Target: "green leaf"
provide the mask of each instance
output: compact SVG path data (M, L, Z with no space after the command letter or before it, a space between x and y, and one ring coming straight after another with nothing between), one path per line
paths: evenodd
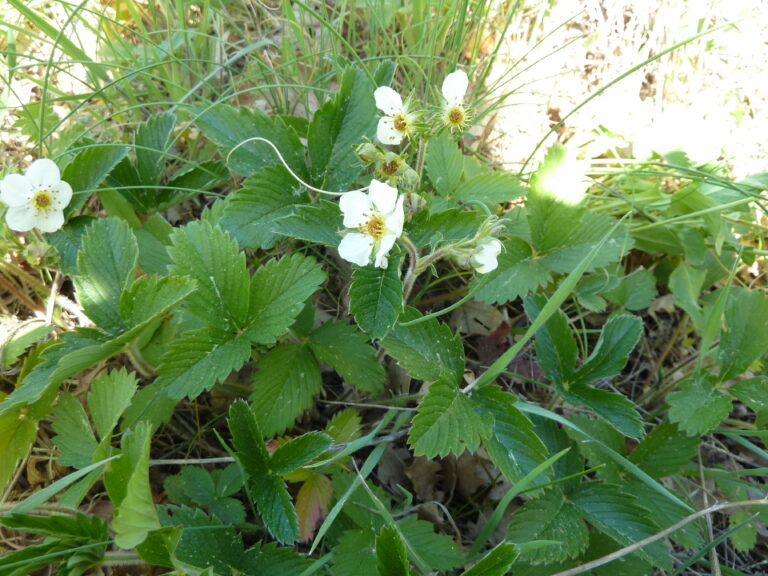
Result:
M148 274L165 275L172 262L167 250L170 243L170 235L173 229L166 219L160 213L154 213L143 222L142 227L134 230L139 248L139 260L141 269Z
M126 156L128 152L128 146L112 144L105 144L101 145L91 145L87 148L80 151L66 167L62 174L62 180L70 184L74 192L73 199L65 210L65 215L69 216L80 209L87 201L91 194L107 177L110 173Z
M530 245L520 238L513 238L503 241L504 249L498 258L498 265L497 269L479 278L475 278L470 285L470 289L474 289L480 281L484 282L475 294L475 299L491 304L502 304L525 296L551 281L552 277L551 272L534 256Z
M401 258L390 258L387 269L383 269L371 266L358 267L353 271L352 280L349 293L350 297L350 309L359 327L373 338L383 338L392 328L403 309L403 287L400 277Z
M579 369L575 372L573 388L577 386L605 378L610 378L618 374L627 363L629 355L636 345L643 331L642 321L638 317L627 314L620 313L611 316L604 326L597 343L590 356Z
M405 369L412 378L435 381L441 378L451 383L457 382L462 378L465 366L463 345L461 339L452 333L448 326L440 323L436 318L410 325L397 324L381 342L386 351ZM401 317L403 323L421 319L422 314L413 308L408 308Z
M525 195L526 191L520 184L519 179L511 174L500 172L487 172L461 183L452 195L453 199L460 202L479 201L492 206L501 203L506 203Z
M264 344L274 343L278 337L283 335L293 323L303 308L305 302L320 286L326 280L326 274L314 259L300 254L294 254L277 260L272 260L257 270L251 282L250 303L247 317L249 322L248 337L254 342Z
M423 210L416 213L407 230L409 238L418 248L427 247L436 248L439 244L459 241L474 238L486 218L483 213L452 208L437 213L433 213Z
M149 186L159 184L163 175L169 142L176 120L174 113L167 111L158 114L154 114L139 124L136 130L135 139L136 166L141 183Z
M493 431L493 416L486 412L482 413L476 409L474 403L454 384L439 379L431 384L426 395L419 405L409 433L409 443L412 447L415 455L428 457L445 456L450 453L459 456L465 449L473 452L478 448L482 440L489 437Z
M494 419L493 434L484 440L483 444L491 459L508 480L516 483L547 459L548 453L546 446L533 431L533 423L515 407L516 398L495 385L490 385L473 392L472 399L477 411L490 413ZM536 481L541 484L548 482L548 474L544 474Z
M57 537L61 539L72 538L96 541L108 539L108 527L105 521L96 516L90 516L80 512L74 512L73 516L55 514L48 516L44 516L21 514L11 514L0 516L0 524L7 527L35 534Z
M540 498L528 502L513 515L506 540L515 543L524 544L532 540L543 540L553 542L550 545L523 551L523 559L529 562L540 563L549 563L576 557L587 548L589 536L587 529L578 511L569 500L565 499L559 490L550 490Z
M61 453L59 460L60 465L82 468L91 464L93 455L98 445L92 431L85 411L81 403L69 394L61 394L55 413L53 428L57 435L54 441Z
M578 349L566 316L559 308L536 333L535 342L537 364L541 367L549 380L554 384L567 389L570 385L578 355ZM535 321L546 302L545 298L540 295L526 298L524 305L526 314L531 322Z
M396 527L392 526L384 526L379 533L376 539L375 546L377 561L377 568L379 576L410 576L410 568L408 560L408 555L402 539Z
M749 290L738 287L731 287L725 310L725 328L721 334L719 353L720 372L719 379L723 381L733 378L748 370L751 364L763 356L768 349L768 338L754 337L759 334L768 334L768 296L759 290Z
M124 498L118 503L113 501L116 505L112 527L115 532L115 544L124 549L131 549L145 540L149 532L161 527L159 521L152 497L152 492L149 481L149 455L152 437L150 423L139 423L135 429L124 434L121 444L123 451L123 464L127 461L130 467L128 477L120 479L126 482Z
M13 475L19 462L26 456L37 436L37 421L31 417L22 418L20 412L9 411L0 415L0 456L0 492L4 492L9 481Z
M342 377L344 381L366 391L374 393L382 391L386 376L384 369L376 358L376 352L368 343L368 339L354 327L343 322L335 322L331 321L324 324L311 333L309 340L309 344L317 360L331 365Z
M232 235L243 248L271 249L277 240L281 239L280 234L273 229L275 221L291 213L294 205L307 200L302 185L301 187L283 166L267 167L251 176L243 183L242 188L228 195L224 203L223 216L219 225Z
M649 512L637 504L633 495L622 490L620 486L593 482L580 484L578 489L569 494L568 498L590 524L624 546L629 546L656 533L658 529L649 518ZM657 541L641 548L638 552L643 558L655 565L663 567L670 565L669 554L663 542Z
M416 552L432 569L444 573L458 566L464 562L464 556L452 537L443 534L434 533L433 523L420 520L414 515L410 515L397 521L396 524L409 549Z
M94 425L100 439L107 437L117 424L120 417L130 404L131 400L137 389L137 383L135 374L126 372L124 368L101 376L93 382L87 398L87 402Z
M367 75L361 70L351 66L344 71L337 95L333 101L326 102L313 116L307 137L312 180L315 185L326 190L344 192L362 171L362 165L353 151L358 144L373 137L376 125L376 110L373 94L374 89Z
M637 411L634 403L622 395L611 391L593 388L589 386L578 386L567 390L560 390L563 397L570 403L576 405L582 404L588 406L598 415L603 418L617 430L626 436L637 439L642 437L644 432L642 419Z
M650 306L657 294L656 285L656 279L652 270L642 269L638 269L628 275L623 277L615 288L604 292L603 295L606 299L616 305L631 311L641 310Z
M376 574L378 570L374 534L371 530L356 529L344 531L338 539L337 543L333 550L333 576L360 576L360 574Z
M259 512L267 528L274 538L282 543L291 544L297 540L299 535L297 516L284 482L279 476L269 473L269 458L258 422L254 414L247 404L237 400L230 408L229 428L232 434L238 460L250 482L249 494L256 504Z
M700 439L696 436L689 436L681 432L676 425L668 421L664 420L653 429L643 441L638 444L629 456L629 460L636 464L653 478L659 478L679 473L696 455Z
M74 279L78 298L86 314L97 326L113 335L119 334L125 327L121 318L119 304L121 295L132 283L138 258L138 247L135 236L128 225L124 221L111 218L95 220L89 227L83 237L81 250L77 259L78 274Z
M186 310L210 325L231 329L244 326L248 313L249 279L244 253L240 252L236 242L224 231L203 221L193 221L182 228L178 228L170 235L173 246L168 249L174 263L171 269L172 273L190 276L197 282L197 289L187 300Z
M680 385L678 390L668 395L667 400L669 407L669 420L678 423L681 429L691 436L703 434L713 429L729 414L732 407L731 399L720 392L714 385L713 378L698 373L694 378Z
M699 303L699 299L705 278L706 272L699 268L695 268L682 261L670 275L668 284L670 290L676 298L676 304L686 311L691 318L696 329L700 334L703 328L701 324L703 317Z
M509 573L512 565L518 557L518 547L514 544L507 542L502 542L490 551L479 561L463 573L463 576L504 576Z
M284 474L297 469L308 463L328 450L332 444L332 438L322 432L312 431L292 439L277 448L270 458L269 466L274 474Z
M28 348L52 332L56 328L52 325L46 324L41 320L36 320L13 328L11 332L4 338L0 352L0 371L6 370L12 366L24 352Z
M75 216L68 221L64 227L52 233L47 235L47 240L51 245L55 247L61 259L60 266L62 273L67 274L72 276L77 274L77 258L81 248L82 243L82 239L91 223L98 219L90 216Z
M313 396L320 391L322 384L320 368L309 347L302 343L286 343L275 347L262 356L256 363L253 384L253 391L249 397L263 432L269 436L281 433L293 425L297 417L312 405Z
M170 177L166 185L169 190L164 193L165 199L158 199L156 210L163 210L196 196L203 191L209 190L228 180L230 175L226 165L220 161L204 161L193 164L188 164L181 167Z
M755 377L740 381L731 386L727 389L729 393L748 406L756 412L768 411L768 377L764 376Z
M313 205L303 205L297 206L292 214L278 218L271 224L274 232L282 235L335 248L339 245L341 238L339 231L344 229L342 216L338 204L322 200Z
M426 169L430 180L439 194L444 197L448 197L457 187L463 173L463 156L456 143L448 132L444 132L429 141L426 160Z
M203 134L222 149L222 154L227 153L228 163L234 171L244 176L249 176L268 166L279 165L279 160L273 149L267 144L261 141L252 141L245 143L249 138L260 137L269 140L280 152L293 171L306 181L308 177L305 159L305 149L293 130L277 117L271 117L257 108L236 108L220 103L214 105L192 107L192 112L198 116L193 120Z
M197 285L191 278L176 276L168 276L160 277L153 275L139 277L122 295L120 299L120 312L124 326L130 328L118 338L120 342L131 340L150 323L164 314L192 293Z

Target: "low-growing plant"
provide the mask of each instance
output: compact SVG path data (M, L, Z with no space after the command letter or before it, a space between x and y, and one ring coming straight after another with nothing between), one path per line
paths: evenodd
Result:
M750 223L750 211L761 205L765 174L734 183L714 167L693 165L681 154L642 163L614 161L600 175L564 146L554 143L530 175L494 170L468 147L465 130L488 109L477 110L484 68L449 68L439 81L409 90L391 61L336 62L335 88L305 118L210 97L192 98L180 76L197 69L193 59L180 68L172 49L210 50L191 30L178 30L159 42L145 21L144 6L127 5L145 40L142 62L168 56L134 103L146 115L126 136L109 142L80 133L52 158L41 158L0 181L5 221L3 274L28 281L30 308L46 298L52 272L56 289L45 321L3 334L0 360L7 388L0 393L0 489L10 488L0 508L0 526L29 539L0 558L0 574L25 574L55 565L61 574L85 574L99 567L145 564L171 574L558 574L679 574L719 544L708 522L714 513L729 513L725 537L742 553L754 550L766 503L757 465L732 453L725 464L706 458L702 438L713 438L763 458L768 383L760 368L768 347L768 296L743 270L763 258L762 229ZM471 4L483 15L487 4L419 2L392 10L387 22L405 22L396 40L418 46L428 16ZM22 466L41 437L52 454L52 481L22 494L13 490ZM646 352L661 314L675 318L657 356ZM201 35L218 17L207 4L196 21ZM321 21L367 14L354 8L317 16ZM128 67L138 48L120 41L120 62ZM167 110L144 100L152 95L175 102ZM188 17L181 11L163 15L177 25Z

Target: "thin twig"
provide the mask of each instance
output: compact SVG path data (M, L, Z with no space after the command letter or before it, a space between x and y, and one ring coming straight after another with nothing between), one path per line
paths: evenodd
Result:
M646 546L671 534L693 521L701 517L726 509L749 506L768 506L768 499L762 499L760 500L750 500L725 503L715 504L707 508L696 512L688 516L671 526L655 534L610 554L590 562L568 570L557 573L551 576L574 576L588 572L593 569L604 565L634 552Z

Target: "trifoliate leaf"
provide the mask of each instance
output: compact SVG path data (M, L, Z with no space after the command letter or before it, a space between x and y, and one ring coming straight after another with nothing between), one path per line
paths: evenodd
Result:
M491 304L502 304L526 296L540 287L546 285L552 278L551 272L534 256L530 244L519 238L511 238L503 242L504 249L499 256L497 269L481 277L476 277L470 285L471 289L482 281L482 286L475 294L475 299Z
M119 304L122 294L132 283L138 258L138 247L135 236L128 225L124 221L111 218L97 219L91 224L83 237L82 244L77 260L78 275L74 279L78 299L82 305L87 316L100 328L113 335L118 335L125 327L121 318Z
M652 270L642 269L638 269L630 274L621 278L617 286L603 293L603 296L609 301L618 306L630 311L642 310L650 306L657 294L656 285L656 279Z
M251 346L248 338L244 335L238 335L213 327L208 327L184 333L173 342L164 356L157 370L158 378L154 383L159 387L165 388L168 396L173 399L194 398L220 381L224 380L233 370L239 369L250 356Z
M453 383L459 381L463 375L465 362L462 342L460 338L452 333L449 327L434 318L411 325L401 324L422 318L422 314L413 308L409 308L400 316L400 321L380 343L383 347L413 378L432 381L440 379Z
M342 215L337 203L322 200L314 205L303 205L295 207L293 213L276 219L272 224L273 232L286 236L335 248L339 245L341 238L340 231L344 229Z
M690 436L705 434L717 426L723 419L727 417L732 407L732 401L715 387L713 378L699 374L679 386L678 390L668 395L667 400L669 407L669 420L678 424Z
M439 380L432 383L427 394L419 405L409 433L409 443L412 447L415 455L428 457L445 456L450 453L458 456L465 450L476 451L482 440L489 437L493 431L493 416L486 412L482 413L477 410L472 400L462 393L456 384L447 381Z
M533 431L533 426L529 419L513 405L517 401L513 395L503 391L498 386L490 385L473 392L472 401L479 412L489 412L494 420L492 435L483 441L483 445L494 463L509 481L517 482L547 459L548 453L546 447ZM542 484L548 482L548 475L545 471L533 484Z
M579 369L574 374L574 387L601 379L616 376L626 365L629 355L636 345L643 331L642 321L638 317L623 313L611 316L604 326L597 343L589 357Z
M251 138L260 137L268 140L276 147L292 170L304 180L308 179L304 147L294 131L279 118L270 116L257 108L244 108L237 109L225 104L219 104L193 107L192 111L196 116L193 121L209 139L222 149L222 154L227 151L228 163L234 171L244 176L249 176L268 166L278 165L280 161L273 149L266 142L256 140L245 142Z
M383 368L376 359L376 351L368 344L368 338L352 326L342 322L327 322L310 334L309 344L316 358L320 361L331 365L347 383L354 385L363 390L375 393L382 390L386 376Z
M69 394L61 394L55 413L53 428L57 435L54 440L61 453L59 463L64 466L71 466L77 468L83 468L91 464L93 455L97 448L98 444L94 436L85 411L81 403Z
M523 551L522 558L528 562L539 563L549 563L575 557L585 550L588 544L589 535L587 529L576 508L557 490L550 490L540 498L527 502L523 507L516 511L510 522L507 541L523 544L533 540L553 541L552 544Z
M374 136L377 119L376 109L371 82L363 71L350 66L343 73L337 95L334 99L325 103L314 115L309 127L307 145L311 167L311 177L314 184L322 189L340 192L347 190L349 186L362 171L362 164L353 152L355 146Z
M277 346L265 354L256 362L253 383L253 391L249 397L263 433L269 436L280 434L293 425L297 417L312 405L313 396L321 390L322 380L319 365L308 347L302 343L288 343Z
M251 282L247 335L250 340L257 343L268 344L274 343L278 337L283 335L293 323L303 308L305 301L321 286L327 276L315 259L298 254L276 260L272 260L257 270Z
M404 543L397 529L392 526L384 526L379 533L376 539L375 547L377 560L377 568L379 576L410 576L410 570L407 551Z
M371 266L357 267L353 272L350 290L350 312L354 315L357 325L372 338L381 338L385 336L396 322L403 309L403 285L400 279L400 258L393 257L389 259L388 267L384 269Z
M176 229L171 236L173 246L168 249L173 260L172 273L189 276L196 281L197 289L188 299L185 308L190 314L199 318L209 325L230 329L234 329L243 326L248 316L249 279L244 253L240 252L237 243L225 232L218 227L213 227L205 221L198 220Z
M629 460L638 465L641 469L654 478L659 478L679 473L696 455L699 442L698 436L690 436L680 431L677 425L665 420L653 429L635 448L629 456Z
M755 336L768 333L768 296L759 290L748 290L744 288L736 287L730 289L725 310L725 328L721 334L719 353L720 371L720 380L724 381L739 375L745 371L768 350L768 338Z
M125 433L122 440L123 459L130 467L127 477L123 476L120 480L125 482L125 496L119 502L115 510L112 528L115 532L115 544L124 549L133 548L144 541L150 531L161 528L152 497L152 492L149 481L149 454L152 436L150 423L140 423L133 431ZM125 472L124 468L120 471Z
M282 166L267 167L252 175L243 183L242 188L227 196L224 202L223 216L220 222L221 227L232 235L242 248L255 248L268 249L273 247L276 241L282 238L273 228L273 223L278 219L291 213L294 205L307 199L304 189Z
M426 170L430 180L439 194L444 197L449 197L458 185L463 173L463 156L456 143L449 133L445 132L429 140L426 161Z

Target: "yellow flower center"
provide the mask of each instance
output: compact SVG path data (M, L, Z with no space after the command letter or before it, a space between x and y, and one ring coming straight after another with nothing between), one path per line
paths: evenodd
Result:
M376 240L379 240L383 236L386 229L384 219L378 215L374 215L365 225L365 232L370 236Z
M48 209L53 203L53 199L51 195L48 191L44 190L38 190L33 197L32 202L35 210L40 211L44 211Z
M395 129L399 132L403 133L407 131L408 125L408 121L406 115L401 113L397 113L393 118L393 125Z
M464 110L460 107L454 106L447 111L447 120L450 125L455 127L459 127L463 125L465 118Z
M401 164L401 158L397 158L389 162L383 162L381 166L381 172L390 176L394 175L398 170Z

